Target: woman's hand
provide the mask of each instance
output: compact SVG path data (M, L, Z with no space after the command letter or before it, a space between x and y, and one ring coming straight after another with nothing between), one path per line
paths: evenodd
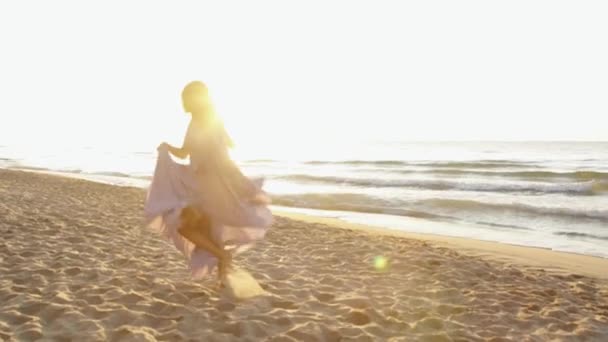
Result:
M189 151L185 148L183 147L181 148L175 147L165 142L163 142L157 147L157 151L159 152L163 151L167 151L177 158L184 159L189 155Z
M165 142L162 142L157 148L157 150L158 152L169 149L169 144Z

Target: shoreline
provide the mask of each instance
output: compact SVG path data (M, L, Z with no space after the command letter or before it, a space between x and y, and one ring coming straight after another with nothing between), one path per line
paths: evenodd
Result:
M343 220L283 211L272 211L275 215L312 223L323 223L333 228L358 230L371 234L393 236L422 241L435 245L449 248L464 252L468 255L480 257L498 261L511 262L526 266L539 267L556 274L574 273L608 281L608 258L570 252L556 251L548 248L520 245L490 241L423 233L417 233L363 224L347 222Z
M374 234L394 236L429 242L439 246L451 248L468 253L469 255L489 258L489 259L516 263L527 266L532 266L545 269L558 274L571 272L604 280L608 280L608 258L580 253L565 251L559 251L544 247L515 244L504 242L426 233L410 232L389 227L350 222L336 218L319 216L312 214L294 212L278 209L280 210L272 210L274 216L280 216L311 223L323 223L333 228L346 229L354 229ZM47 175L47 176L65 178L123 188L130 188L145 192L147 188L136 186L130 183L117 184L90 176L42 170L0 168L10 172L20 172Z

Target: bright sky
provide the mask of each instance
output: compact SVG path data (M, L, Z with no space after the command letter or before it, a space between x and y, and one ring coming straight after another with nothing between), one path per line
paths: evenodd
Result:
M1 1L0 6L0 143L104 145L151 150L163 139L179 145L188 117L181 111L180 90L188 82L197 78L206 82L237 144L262 147L261 141L303 146L333 135L339 139L476 140L560 139L608 140L608 2L604 1L291 1L161 1Z

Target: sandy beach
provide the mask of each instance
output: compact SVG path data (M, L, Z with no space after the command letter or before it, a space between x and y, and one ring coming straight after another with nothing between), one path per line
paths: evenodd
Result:
M608 341L608 259L477 241L401 233L346 224L339 221L281 214L264 241L236 258L236 264L252 274L268 294L244 301L236 301L214 288L216 280L192 281L183 258L166 242L143 227L142 214L145 192L140 189L114 186L36 173L0 170L0 341L50 340L99 341L181 341L487 341Z

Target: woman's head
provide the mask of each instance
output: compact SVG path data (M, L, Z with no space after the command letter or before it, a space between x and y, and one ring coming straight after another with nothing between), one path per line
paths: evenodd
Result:
M182 92L182 98L183 106L185 111L194 115L197 114L201 114L209 111L211 104L208 92L207 86L203 82L197 81L193 81L185 86Z

